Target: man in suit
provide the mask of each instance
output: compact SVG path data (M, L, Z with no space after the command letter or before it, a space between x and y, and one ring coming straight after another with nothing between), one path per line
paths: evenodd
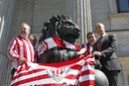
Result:
M93 52L96 58L100 60L100 62L102 65L101 71L104 72L107 77L109 82L109 86L117 86L117 79L118 73L119 73L121 69L117 56L115 50L116 52L117 44L117 40L115 36L116 35L111 35L111 34L109 35L105 32L105 28L104 24L100 23L97 23L96 26L96 33L100 36L98 40L96 42L93 47L94 52Z

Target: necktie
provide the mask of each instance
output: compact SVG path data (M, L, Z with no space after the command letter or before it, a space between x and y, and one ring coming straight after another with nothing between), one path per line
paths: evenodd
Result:
M87 44L87 54L89 55L91 53L90 48L90 44Z
M99 52L100 50L101 52L102 42L102 37L100 37L98 41L97 47Z

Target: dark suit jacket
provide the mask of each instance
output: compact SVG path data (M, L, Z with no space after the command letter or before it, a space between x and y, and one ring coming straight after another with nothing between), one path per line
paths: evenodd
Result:
M103 67L110 71L120 71L121 69L117 56L115 50L116 52L117 44L117 40L115 35L105 35L102 39L102 44L101 51L100 51L102 54L102 60L101 58L100 62L102 65L102 69ZM97 44L98 44L98 40L94 45L93 47L93 51L98 51Z

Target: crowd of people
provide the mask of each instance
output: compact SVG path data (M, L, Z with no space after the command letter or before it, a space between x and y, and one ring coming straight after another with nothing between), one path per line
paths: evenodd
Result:
M96 34L99 36L98 40L93 32L88 32L87 35L87 43L82 44L82 48L86 49L85 50L85 52L83 51L79 52L79 54L88 55L92 54L99 63L100 64L99 68L107 77L109 82L109 86L117 86L117 80L118 74L121 70L121 69L116 53L117 43L117 39L115 35L113 34L107 34L105 31L105 25L101 23L97 23L95 27ZM30 35L31 29L29 25L25 23L22 23L19 29L19 35L13 38L10 43L8 49L8 54L12 61L13 67L12 65L11 75L13 76L19 64L20 64L27 61L32 62L37 62L39 55L38 57L38 52L36 48L35 49L35 45L37 41L37 40L36 36L32 35ZM96 68L98 68L97 66Z

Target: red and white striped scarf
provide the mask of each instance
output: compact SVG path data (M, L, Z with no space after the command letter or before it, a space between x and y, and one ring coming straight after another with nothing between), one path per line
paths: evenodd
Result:
M52 37L54 38L50 38L43 40L45 41L41 41L38 47L38 55L39 55L48 51L48 49L51 49L55 47L62 48L66 49L64 48L71 49L79 51L80 50L80 46L79 45L75 43L76 44L72 44L57 37Z
M76 59L64 62L49 64L45 64L29 63L29 61L26 65L24 64L20 65L17 70L15 74L11 83L11 86L95 86L94 66L94 57L90 55L89 56L80 58L76 58Z
M86 56L92 53L93 49L93 47L88 43L84 44L83 43L82 48L84 48L86 49L86 51L84 55L86 55Z

